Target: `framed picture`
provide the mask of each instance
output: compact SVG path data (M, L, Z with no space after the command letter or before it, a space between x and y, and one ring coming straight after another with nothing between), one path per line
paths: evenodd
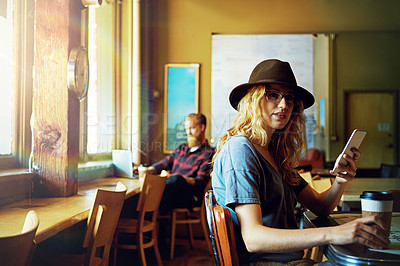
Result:
M199 110L199 74L200 64L165 64L165 80L164 103L164 132L163 147L164 153L170 153L174 150L181 144L186 142L186 135L184 123L186 116L191 113L197 113Z

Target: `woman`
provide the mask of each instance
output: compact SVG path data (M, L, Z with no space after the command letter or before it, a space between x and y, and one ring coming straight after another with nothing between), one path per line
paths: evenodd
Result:
M360 243L373 248L386 248L390 243L383 230L384 225L379 218L371 217L361 218L340 226L298 230L295 214L295 207L297 202L321 217L329 215L337 205L347 183L353 179L356 173L356 161L361 154L357 149L353 149L354 157L346 156L348 166L340 166L341 173L337 174L336 178L330 189L322 193L317 193L296 173L295 169L305 145L303 111L314 103L314 97L306 90L298 86L289 63L276 60L265 60L257 65L250 76L249 82L235 87L230 94L230 103L238 112L232 126L219 141L213 161L212 185L217 203L230 209L234 221L239 257L242 264L257 261L276 261L284 263L302 258L304 249L331 243L340 244Z

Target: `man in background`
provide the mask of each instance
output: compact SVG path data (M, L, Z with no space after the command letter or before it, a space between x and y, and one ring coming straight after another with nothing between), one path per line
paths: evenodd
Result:
M186 117L185 124L185 129L187 136L187 143L180 144L174 152L167 156L162 160L149 167L148 172L154 174L159 174L163 170L169 171L169 173L164 192L159 209L160 214L165 214L174 208L190 208L201 205L205 188L208 184L210 179L210 163L214 154L214 150L209 144L205 137L205 131L207 122L205 116L200 113L191 113Z

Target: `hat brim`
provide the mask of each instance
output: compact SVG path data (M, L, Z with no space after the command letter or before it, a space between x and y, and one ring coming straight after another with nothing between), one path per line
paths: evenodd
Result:
M286 87L292 88L295 90L295 94L301 99L303 103L304 109L311 107L315 101L314 96L307 90L299 86L290 83L275 81L277 80L259 80L261 81L250 83L246 83L236 86L231 92L229 98L230 104L236 111L239 101L246 95L250 88L257 85L270 84L278 84L282 85Z

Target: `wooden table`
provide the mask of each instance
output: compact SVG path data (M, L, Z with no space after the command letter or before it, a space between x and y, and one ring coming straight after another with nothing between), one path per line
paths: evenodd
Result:
M40 222L35 239L37 244L41 242L63 230L83 220L87 219L95 196L96 189L99 188L113 191L118 181L120 181L126 185L128 189L125 198L128 198L140 192L142 182L137 179L129 178L102 178L79 184L79 189L76 195L69 197L45 198L36 198L28 199L0 207L0 236L15 234L20 233L24 223L26 215L29 210L35 210L38 214Z
M359 210L361 209L359 196L361 195L363 191L379 191L396 190L400 190L400 178L383 178L379 177L375 178L369 178L355 177L353 181L349 182L342 196L341 201L339 204L342 208L342 211Z

